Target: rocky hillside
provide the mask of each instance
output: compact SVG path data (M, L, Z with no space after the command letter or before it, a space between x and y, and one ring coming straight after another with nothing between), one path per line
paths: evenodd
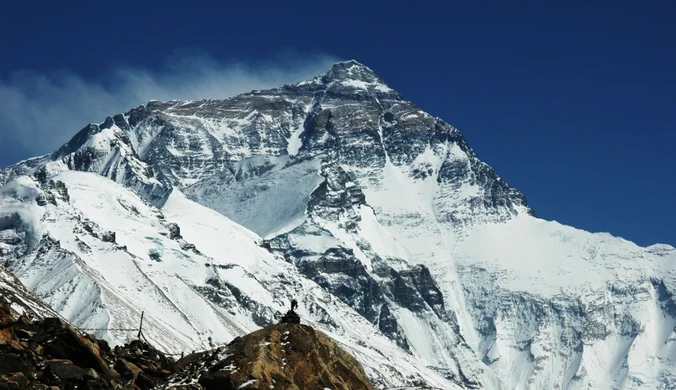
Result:
M106 342L81 332L59 318L46 318L34 321L25 316L13 317L9 302L0 296L0 389L28 389L125 389L182 388L215 390L220 389L255 389L304 390L329 388L339 390L361 389L366 390L374 389L360 364L326 335L306 325L284 324L271 326L232 341L228 346L189 355L175 362L145 342L136 340L128 344L111 349Z
M106 342L80 332L62 319L52 317L36 320L23 316L16 318L12 316L9 302L0 296L0 387L6 389L46 389L55 387L61 389L150 389L162 383L170 374L173 367L173 361L165 357L147 344L137 341L122 347L110 348Z
M186 357L176 363L176 373L171 376L170 381L172 385L192 385L196 383L207 389L235 389L284 390L323 389L350 390L354 389L369 390L373 388L360 363L352 356L341 348L328 336L307 325L289 324L280 324L271 326L233 340L228 346Z

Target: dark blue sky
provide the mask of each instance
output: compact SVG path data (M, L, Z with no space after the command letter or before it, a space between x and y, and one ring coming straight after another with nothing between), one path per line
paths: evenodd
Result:
M403 2L397 6L390 2L324 1L298 3L285 1L231 2L135 2L127 7L111 2L15 2L4 4L0 19L0 81L16 80L19 70L48 75L66 70L87 80L106 83L112 68L123 66L151 69L163 67L168 57L184 51L202 51L218 61L259 64L273 57L326 54L341 59L356 59L374 69L386 82L420 107L459 128L480 157L495 168L508 182L523 191L539 216L593 231L606 231L645 245L660 242L676 245L676 158L673 151L676 139L676 3L672 0L628 1L531 2ZM0 166L28 156L22 148L0 145Z

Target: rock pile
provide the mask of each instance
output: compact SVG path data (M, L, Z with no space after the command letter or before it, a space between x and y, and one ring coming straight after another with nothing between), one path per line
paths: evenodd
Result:
M295 299L291 301L291 309L284 315L280 321L280 323L296 324L300 324L300 317L295 311L298 305L297 301Z
M55 387L61 389L150 389L164 382L165 378L169 376L173 367L173 362L146 344L139 342L133 342L124 347L112 350L105 341L97 340L92 336L82 334L64 321L58 318L48 318L38 321L33 321L23 316L16 319L11 315L10 304L0 296L0 389L46 389Z
M300 318L298 314L294 311L293 310L289 310L282 318L280 322L281 323L296 324L300 324Z
M112 350L112 355L116 360L114 368L124 380L130 381L141 389L151 389L164 383L173 371L174 367L174 361L147 343L139 340L135 340L125 345L116 347Z

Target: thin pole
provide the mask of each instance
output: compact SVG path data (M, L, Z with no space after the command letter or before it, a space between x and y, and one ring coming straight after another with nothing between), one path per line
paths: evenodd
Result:
M137 336L138 339L140 339L142 334L142 329L144 314L144 313L142 310L141 320L139 328L139 332Z

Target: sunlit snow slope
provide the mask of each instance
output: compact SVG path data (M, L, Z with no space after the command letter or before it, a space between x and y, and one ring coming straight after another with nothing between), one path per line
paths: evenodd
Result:
M300 313L305 321L329 333L366 364L369 375L382 385L404 385L416 379L442 387L452 385L412 356L402 355L394 343L378 332L376 328L342 302L299 274L295 268L259 246L261 238L213 211L188 200L178 191L173 192L161 210L146 203L135 193L114 182L94 174L70 171L56 175L46 189L28 177L22 177L2 187L1 215L29 215L15 231L24 238L29 248L13 247L5 243L3 255L15 274L48 303L80 327L91 329L136 329L144 311L144 334L164 351L176 353L220 345L280 318L290 298L295 297L302 303ZM136 338L136 331L94 331L93 333L117 343ZM37 199L50 199L48 203L39 205Z
M146 336L167 351L203 349L277 320L290 298L301 298L301 318L335 337L358 357L381 388L388 386L507 389L676 389L676 250L665 244L645 248L606 234L593 234L534 217L523 195L478 158L459 131L440 119L431 116L387 86L372 70L354 61L335 64L327 73L300 83L223 100L152 102L86 127L57 152L0 169L0 260L34 291L76 324L88 328L135 328L142 310L148 317ZM112 331L98 334L116 342L125 341L134 334Z

